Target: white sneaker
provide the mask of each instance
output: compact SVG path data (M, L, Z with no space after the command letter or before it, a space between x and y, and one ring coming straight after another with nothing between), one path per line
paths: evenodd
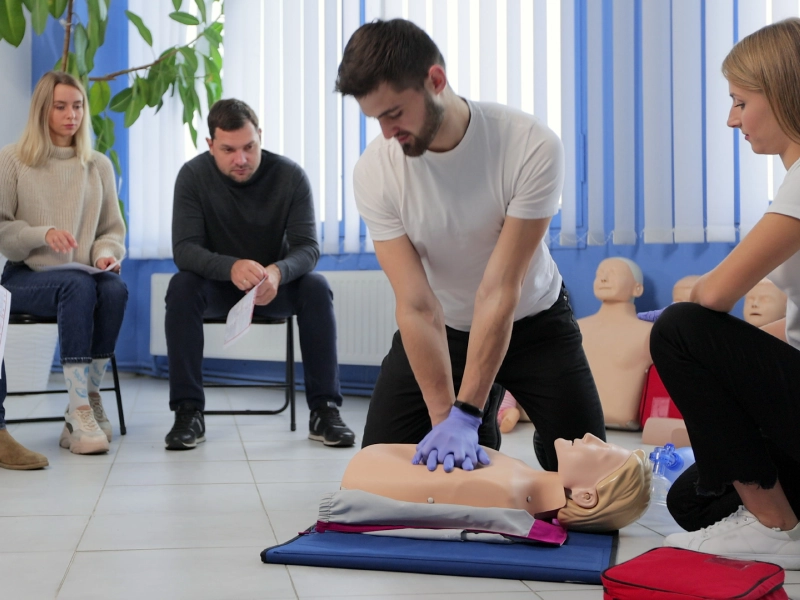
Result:
M77 408L72 412L66 411L65 416L65 425L62 431L59 443L61 447L67 449L76 454L94 454L107 452L109 448L109 443L104 432L100 428L96 422L91 406Z
M106 435L108 442L112 442L112 426L104 410L101 397L99 393L91 392L88 395L90 405L97 423L100 428Z
M800 570L800 524L788 531L767 527L761 524L756 517L741 505L737 512L709 527L693 532L671 534L664 540L664 545L745 560L757 560L776 564L788 570Z

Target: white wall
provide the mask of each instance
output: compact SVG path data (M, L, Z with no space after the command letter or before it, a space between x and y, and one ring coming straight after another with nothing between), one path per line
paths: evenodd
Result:
M31 52L31 32L29 28L19 48L12 47L6 40L0 41L0 105L3 115L0 119L0 147L15 142L20 135L26 122L31 95L31 71L32 67Z

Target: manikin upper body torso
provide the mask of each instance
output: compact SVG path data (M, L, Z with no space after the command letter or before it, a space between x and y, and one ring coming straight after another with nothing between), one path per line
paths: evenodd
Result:
M560 439L555 442L559 460L559 472L549 472L534 469L523 462L487 448L492 464L469 471L458 469L446 474L441 467L432 472L419 465L411 465L411 459L415 450L411 444L377 444L364 448L352 458L344 474L341 485L343 489L355 489L406 502L447 504L522 509L536 517L551 516L566 505L567 494L580 505L590 507L597 503L596 487L599 482L622 466L631 456L631 451L604 442L588 433L584 438L572 441Z
M652 362L649 349L649 340L652 324L638 319L632 299L641 295L643 286L635 280L628 263L616 258L602 260L598 268L594 286L595 296L602 301L598 313L577 320L583 337L583 345L598 390L607 426L633 428L638 425L636 419L646 373Z
M749 291L745 296L743 311L743 316L745 321L757 327L762 327L785 318L787 306L787 296L784 292L768 279L764 278Z

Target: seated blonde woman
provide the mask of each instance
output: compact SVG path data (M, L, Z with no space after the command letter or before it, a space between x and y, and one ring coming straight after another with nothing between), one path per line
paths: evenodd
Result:
M583 438L572 441L558 439L555 446L559 465L559 472L547 472L534 469L521 461L487 448L492 463L469 472L458 469L446 474L441 467L432 472L410 462L416 447L410 444L377 444L363 449L352 458L342 480L342 489L359 490L396 500L415 503L444 504L520 509L539 519L556 517L563 526L571 530L596 532L617 530L633 522L643 514L649 503L651 467L642 450L630 451L588 434Z

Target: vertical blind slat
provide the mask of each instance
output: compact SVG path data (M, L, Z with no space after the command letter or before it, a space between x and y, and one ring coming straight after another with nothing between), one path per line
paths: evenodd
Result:
M604 121L604 90L603 47L603 2L588 2L586 15L587 31L586 53L587 89L587 130L588 228L587 245L605 245L605 230L604 226L605 208L604 186L605 182L605 159L604 144L605 140Z
M636 244L635 220L635 168L635 138L634 121L631 117L634 113L635 92L634 87L634 0L617 0L613 3L612 22L613 83L614 182L614 221L613 240L614 244Z

